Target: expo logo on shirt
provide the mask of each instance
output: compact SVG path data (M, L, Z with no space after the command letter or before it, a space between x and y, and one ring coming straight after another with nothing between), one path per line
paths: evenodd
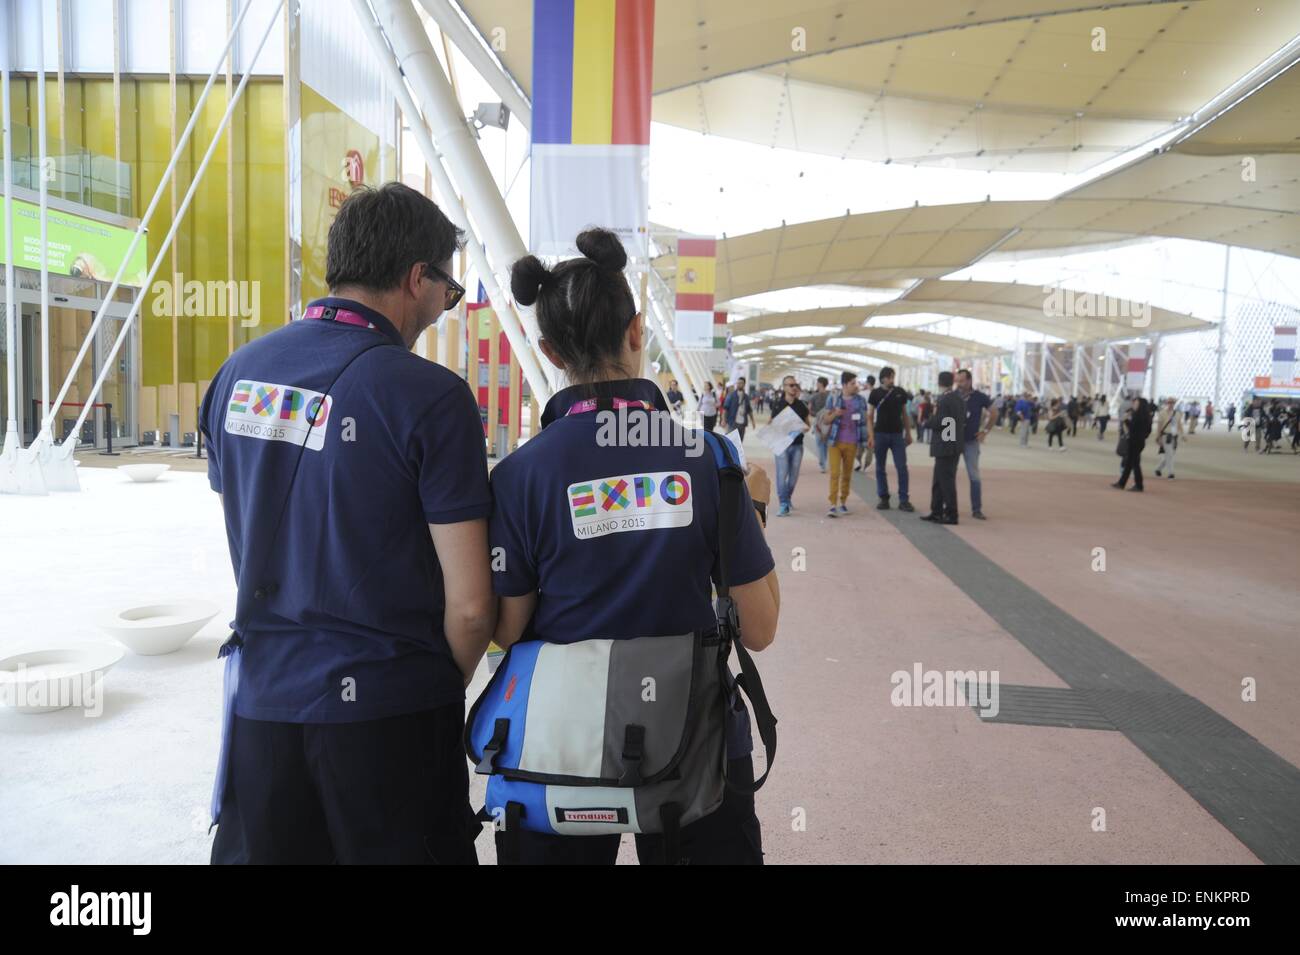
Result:
M693 520L693 502L688 475L675 472L657 472L645 474L616 476L571 484L567 490L574 535L584 540L621 532L689 526Z
M248 380L240 380L233 386L225 418L225 431L230 434L303 445L312 450L322 450L331 406L328 396L302 388Z

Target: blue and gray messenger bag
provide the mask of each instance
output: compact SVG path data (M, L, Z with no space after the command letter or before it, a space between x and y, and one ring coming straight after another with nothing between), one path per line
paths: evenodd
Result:
M721 494L717 628L708 631L629 639L587 639L568 644L527 641L512 645L470 712L465 733L466 751L477 772L489 776L483 817L505 830L581 836L617 833L659 833L672 845L680 828L717 810L728 785L750 794L764 783L776 752L776 724L751 657L739 642L739 621L727 587L743 475L729 441L710 434L707 438L717 460ZM767 768L755 782L744 784L726 778L726 722L732 683L748 696L766 753ZM741 671L733 680L727 661L734 646Z

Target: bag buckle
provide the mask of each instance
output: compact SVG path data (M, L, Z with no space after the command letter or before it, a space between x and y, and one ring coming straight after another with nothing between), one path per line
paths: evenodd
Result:
M495 722L492 736L488 742L483 748L481 757L475 769L476 774L492 775L495 771L495 761L504 745L508 736L510 720L506 718L497 718Z

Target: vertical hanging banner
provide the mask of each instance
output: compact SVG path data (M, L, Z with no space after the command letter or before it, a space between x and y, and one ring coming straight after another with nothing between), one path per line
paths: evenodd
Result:
M1148 365L1147 346L1146 342L1134 342L1128 346L1128 354L1126 370L1125 387L1130 394L1140 395L1144 388L1146 374Z
M1271 384L1276 387L1290 387L1294 382L1294 369L1296 356L1297 334L1297 326L1275 326L1272 357Z
M714 347L714 299L716 275L716 239L703 237L689 238L678 238L674 341L678 348L705 349Z
M495 436L489 430L490 409L497 410L496 429L507 428L522 414L522 401L511 404L510 358L511 354L508 338L504 332L498 330L497 361L495 367L491 362L491 339L494 314L491 304L486 299L480 282L479 302L466 304L465 343L475 343L476 347L471 351L469 379L477 399L485 437L495 440ZM522 392L522 372L516 366L515 375L518 392ZM497 394L494 401L490 390L497 387Z
M620 237L631 259L648 256L648 174L655 0L534 0L531 170L530 250L543 255L576 255L575 236L592 225L610 229Z
M711 371L726 376L733 384L737 374L733 360L731 341L731 334L727 327L728 312L715 310L712 314L712 329L708 364Z

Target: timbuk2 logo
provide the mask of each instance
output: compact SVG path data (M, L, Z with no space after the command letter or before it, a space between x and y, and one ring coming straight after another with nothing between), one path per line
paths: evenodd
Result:
M151 892L81 892L78 885L73 884L69 892L58 892L51 896L50 924L56 926L131 926L133 935L148 935L151 930Z
M627 810L622 808L590 808L572 809L556 807L555 811L557 822L562 823L595 823L622 824L627 821Z

